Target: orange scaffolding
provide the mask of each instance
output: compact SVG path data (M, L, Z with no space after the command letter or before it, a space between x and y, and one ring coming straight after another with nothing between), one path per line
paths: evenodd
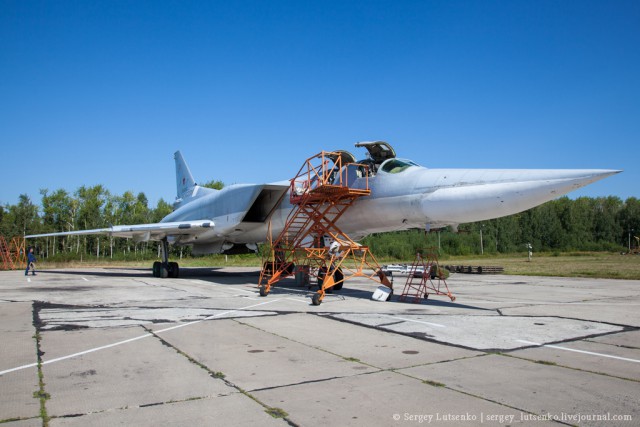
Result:
M18 237L13 237L8 244L4 236L0 235L0 257L2 260L2 264L0 264L0 270L9 270L22 269L26 267L26 262L25 239Z
M428 251L426 259L421 252L416 252L416 257L408 272L408 276L402 293L400 297L400 301L407 302L419 303L422 298L428 299L429 293L450 297L451 301L455 301L456 297L451 294L445 279L441 274L440 269L435 251Z
M391 284L382 271L368 247L358 244L337 226L337 221L358 198L370 194L368 183L368 166L347 161L353 157L346 152L327 152L322 152L306 160L296 176L290 182L290 202L293 207L280 234L274 240L269 230L268 243L270 249L266 252L259 281L260 295L265 297L276 282L294 273L296 267L305 274L318 278L319 290L312 296L312 304L319 305L327 292L341 289L344 282L353 277L365 277L377 281L390 288ZM349 185L356 176L363 178L364 186L356 188ZM325 244L325 238L331 241L330 245ZM365 269L372 270L371 274L363 272Z

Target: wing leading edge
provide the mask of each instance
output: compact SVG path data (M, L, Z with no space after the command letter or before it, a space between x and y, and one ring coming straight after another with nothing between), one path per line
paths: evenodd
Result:
M48 237L57 236L92 235L100 234L117 237L130 238L137 242L154 241L158 241L162 240L166 237L193 236L198 236L214 229L214 225L213 221L207 220L166 222L146 224L126 225L119 225L98 229L49 233L24 236L28 238Z

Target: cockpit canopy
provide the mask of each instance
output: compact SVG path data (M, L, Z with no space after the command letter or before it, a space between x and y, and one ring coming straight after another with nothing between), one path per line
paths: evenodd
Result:
M343 165L353 163L364 165L368 168L353 166L356 170L357 176L364 176L365 172L369 176L374 176L380 171L391 174L395 174L403 172L413 166L420 166L411 160L397 158L395 151L391 145L383 141L374 141L372 142L359 142L354 145L357 147L362 147L366 149L368 153L368 158L356 162L355 157L349 152L342 150L335 151L333 157L331 157L334 162L340 157Z
M394 174L400 173L412 166L420 166L411 160L395 158L394 159L390 159L381 164L380 170L387 173Z
M364 147L368 151L370 158L374 163L379 164L383 162L388 159L395 158L396 156L395 150L386 142L382 141L375 141L371 142L359 142L354 145L357 147Z

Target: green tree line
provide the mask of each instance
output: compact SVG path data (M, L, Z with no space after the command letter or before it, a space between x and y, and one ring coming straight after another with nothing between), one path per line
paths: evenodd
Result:
M456 233L450 228L428 232L416 230L403 232L385 233L368 236L363 243L368 245L376 256L402 260L413 259L417 250L430 247L439 248L440 254L457 255L496 254L527 252L527 243L533 246L534 251L553 252L588 251L605 251L626 252L629 247L634 248L636 244L635 236L640 236L640 200L632 197L623 201L616 196L594 198L583 197L573 200L565 196L521 213L502 218L460 225Z
M72 193L62 189L51 192L47 189L40 189L41 205L35 205L27 194L20 195L17 204L0 206L0 235L7 237L105 228L114 225L156 223L173 211L172 205L163 199L159 200L155 207L151 207L145 194L141 192L136 195L128 190L121 195L113 194L101 185L90 186L82 186ZM35 245L38 255L61 260L81 259L85 257L124 259L146 259L158 256L157 242L137 242L131 239L115 238L102 235L81 235L79 236L61 236L41 238L28 242L28 245ZM224 182L212 180L201 185L209 188L220 189L224 187ZM174 255L190 254L188 249L174 248Z
M416 250L428 247L438 247L441 254L458 255L510 253L526 251L526 244L530 243L536 251L626 251L629 245L636 246L634 235L640 235L640 200L634 197L622 200L616 196L594 198L582 197L574 200L564 197L512 216L469 224L461 224L456 232L450 229L436 230L427 233L423 230L377 234L367 237L364 241L377 257L405 260L413 258ZM144 193L135 194L129 191L121 195L113 194L101 185L89 187L83 186L71 193L61 189L51 192L45 189L41 190L41 206L35 205L27 194L20 195L17 204L0 206L0 234L8 237L64 231L72 231L103 228L115 225L158 222L172 210L172 206L161 198L155 207L151 207ZM153 242L136 242L132 240L93 235L42 238L33 243L41 256L69 259L92 256L123 259L157 257L157 244ZM210 181L204 186L221 189L224 184L219 181Z
M65 232L109 227L113 225L159 222L162 218L172 211L172 206L161 198L154 208L149 207L148 200L144 193L134 194L128 191L120 195L112 194L100 184L92 187L81 186L72 195L62 188L51 193L46 189L41 190L41 206L36 206L26 194L20 194L18 204L0 207L0 234L7 236L18 236L65 231ZM156 251L156 244L152 242L143 242L137 243L129 239L122 239L96 235L60 236L37 239L35 245L40 256L72 259L90 255L97 257L130 258L132 253L137 257L148 257Z

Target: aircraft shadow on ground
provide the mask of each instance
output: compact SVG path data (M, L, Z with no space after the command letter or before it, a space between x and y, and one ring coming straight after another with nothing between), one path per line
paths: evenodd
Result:
M400 295L393 294L389 301L385 302L388 304L394 304L394 309L400 305L404 306L404 311L410 311L412 306L418 307L425 306L447 308L453 308L469 310L494 311L494 310L482 307L452 302L451 301L434 299L433 295L430 295L429 299L421 299L416 303L412 303L412 299L405 301L400 301ZM319 289L317 285L307 286L302 286L298 285L291 279L286 279L272 287L271 293L275 296L279 294L284 295L293 292L302 297L301 291L308 292L304 297L309 297ZM370 289L359 289L349 288L348 280L340 291L334 291L326 297L330 298L337 297L345 297L370 300L377 285L373 285ZM416 312L423 312L422 308L416 308ZM402 292L396 289L395 292Z
M138 268L116 269L120 271L111 270L110 268L101 268L105 271L96 271L94 270L90 271L77 268L72 269L60 269L50 270L40 269L36 272L41 275L51 275L49 274L58 275L67 275L88 276L111 277L127 277L136 278L150 276L150 269L144 268Z
M96 267L102 270L87 270L82 268L66 269L51 269L53 270L41 269L36 270L38 274L50 274L69 275L88 276L111 277L132 277L130 278L153 277L151 268L111 267ZM200 278L205 280L209 277L241 277L254 276L257 278L259 274L258 269L254 272L249 271L245 272L219 272L223 268L209 267L193 267L189 268L180 268L180 278Z
M401 301L399 296L394 295L390 302L395 303L402 304L408 306L426 306L446 308L452 308L473 310L488 311L495 311L495 310L487 308L453 302L446 300L435 300L432 295L427 299L421 299L417 302L413 304L413 299L409 299L406 301ZM440 297L443 298L449 298L447 297ZM417 311L421 311L419 308Z
M244 283L255 284L257 295L258 291L258 283L260 271L257 267L255 271L228 271L221 267L189 267L180 269L180 278L171 280L190 279L196 279L220 285L235 285ZM100 271L93 270L73 269L39 270L39 274L51 274L108 277L139 278L152 278L151 268L109 267L101 267ZM431 294L429 299L422 298L414 304L411 298L406 301L400 301L401 290L396 288L392 297L387 303L394 304L401 304L407 308L413 306L417 307L426 306L446 308L454 308L471 310L492 311L491 309L436 299ZM272 287L270 294L274 296L279 295L289 295L293 294L300 297L309 297L319 289L315 281L309 286L296 284L292 278L286 278ZM361 289L349 288L348 280L341 291L334 291L326 297L331 298L342 298L370 299L377 285L372 285L370 289ZM423 311L419 307L415 311Z

